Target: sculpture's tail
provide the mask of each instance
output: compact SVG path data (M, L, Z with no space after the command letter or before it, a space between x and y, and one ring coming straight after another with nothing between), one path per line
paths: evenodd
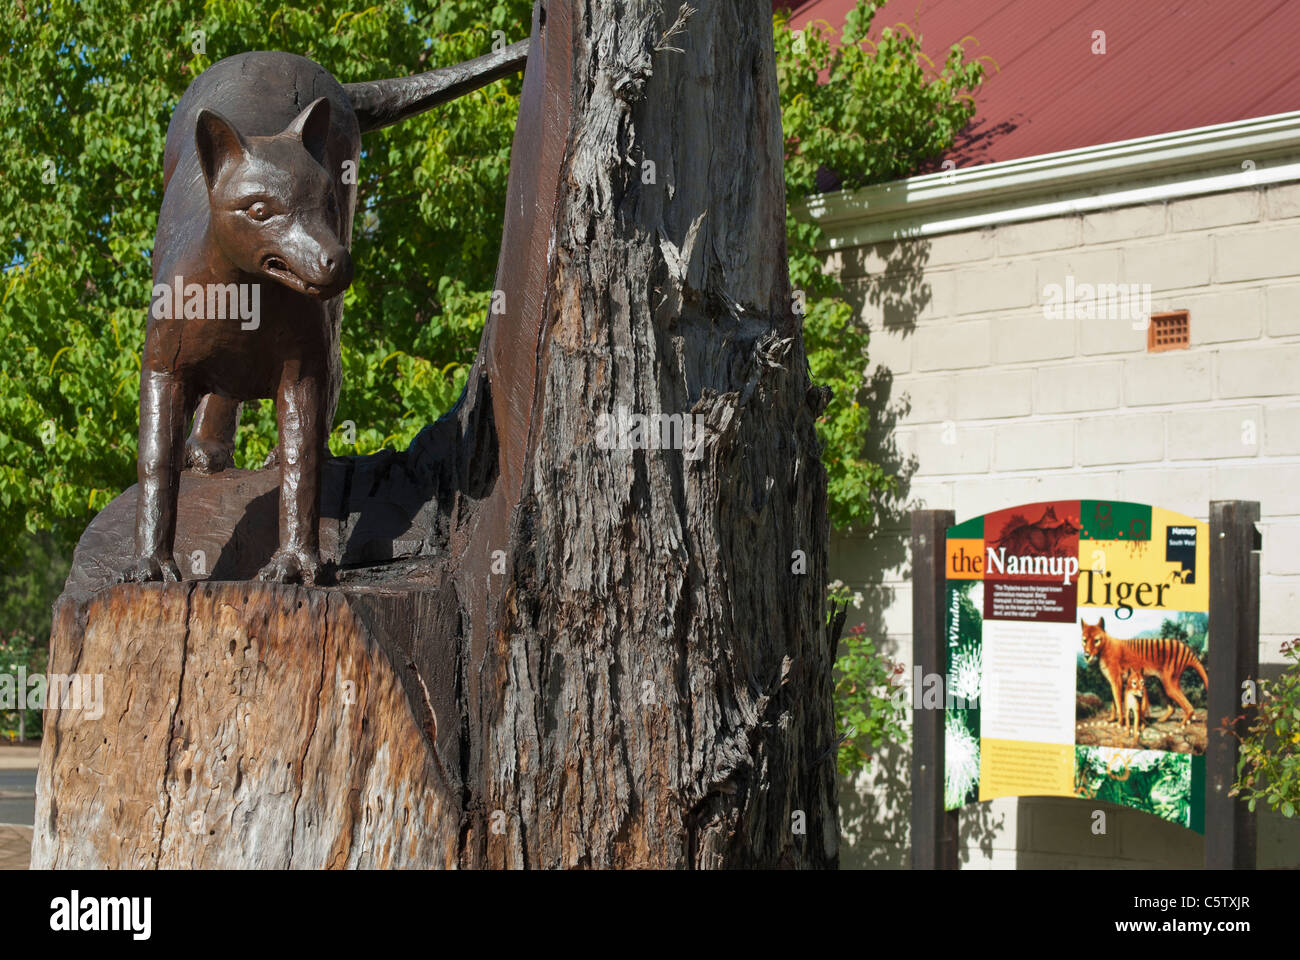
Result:
M525 40L469 61L415 75L383 80L345 84L344 89L354 107L362 133L381 128L473 91L495 80L521 70L527 61L529 41Z

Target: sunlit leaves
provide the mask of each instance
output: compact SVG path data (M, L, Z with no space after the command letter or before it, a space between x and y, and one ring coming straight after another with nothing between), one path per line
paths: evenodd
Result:
M792 204L815 191L818 170L830 171L848 188L912 174L924 162L951 146L955 135L973 116L973 107L966 96L982 76L981 64L966 61L962 47L954 47L942 68L936 70L922 54L918 39L907 29L885 28L877 45L865 39L878 3L862 0L848 14L836 46L831 26L821 22L800 31L792 30L785 10L776 14L774 31L786 150L785 167L787 198ZM834 397L818 423L828 478L831 523L840 528L871 526L880 496L893 488L893 478L864 454L872 412L863 402L863 383L868 361L868 332L844 299L837 279L824 271L824 258L816 252L822 235L818 225L787 216L787 241L792 287L806 292L805 347L814 381L832 388Z
M1239 739L1237 779L1230 792L1246 799L1251 810L1261 801L1287 818L1293 818L1300 805L1300 640L1282 642L1281 651L1288 664L1276 679L1259 681L1260 695L1257 714L1244 735L1237 733L1236 724L1228 718L1223 719L1225 725Z

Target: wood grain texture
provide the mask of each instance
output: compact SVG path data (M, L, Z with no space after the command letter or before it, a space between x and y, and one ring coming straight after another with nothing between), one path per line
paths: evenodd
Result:
M450 866L455 863L456 812L446 804L438 756L413 710L392 657L364 626L343 592L236 582L110 587L88 603L82 625L70 604L59 608L53 670L103 676L106 708L98 719L85 710L50 710L41 762L32 864L38 868L285 868Z

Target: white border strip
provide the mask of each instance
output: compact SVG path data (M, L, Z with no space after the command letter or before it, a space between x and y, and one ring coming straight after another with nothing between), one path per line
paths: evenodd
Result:
M819 222L825 231L825 249L834 250L888 239L927 236L1018 220L1034 219L1300 179L1300 163L1290 162L1267 166L1264 161L1288 153L1300 154L1300 110L1288 113L925 175L845 192L817 195L796 208L796 214ZM1242 166L1240 172L1188 178L1188 174L1227 164ZM1104 189L1163 175L1166 180L1130 189ZM1054 193L1057 198L1029 204L1024 201Z

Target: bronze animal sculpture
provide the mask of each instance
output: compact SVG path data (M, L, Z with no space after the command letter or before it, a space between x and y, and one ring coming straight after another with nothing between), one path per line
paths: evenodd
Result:
M123 580L180 580L173 554L181 467L212 474L230 465L242 401L272 397L276 403L280 473L279 548L259 573L260 580L315 583L319 573L320 476L341 382L339 347L343 292L352 280L350 245L361 134L409 117L522 68L528 51L527 40L466 63L409 77L344 85L312 60L282 52L250 52L219 61L194 80L172 114L164 150L164 195L153 251L154 292L142 358L135 558L122 573ZM193 433L184 439L192 415Z

